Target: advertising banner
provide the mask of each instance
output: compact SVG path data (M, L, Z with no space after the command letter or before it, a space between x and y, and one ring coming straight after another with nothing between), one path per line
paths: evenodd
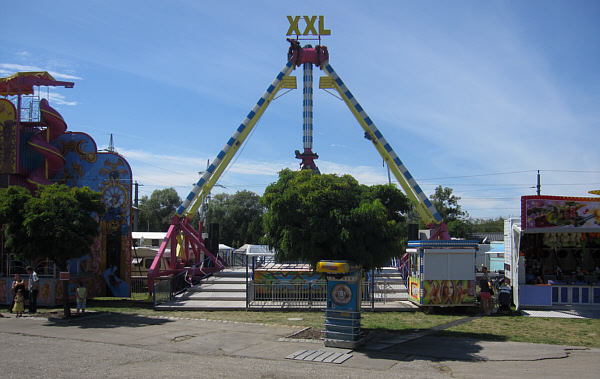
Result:
M475 280L425 280L422 282L423 292L423 305L455 305L455 306L468 304L471 305L475 302Z
M409 276L409 294L410 300L419 304L421 303L420 288L420 282L419 278L411 276L410 278Z
M583 231L600 231L600 197L595 198L575 197L543 196L523 196L521 199L521 224L523 230L534 230L554 232L566 231L570 232Z

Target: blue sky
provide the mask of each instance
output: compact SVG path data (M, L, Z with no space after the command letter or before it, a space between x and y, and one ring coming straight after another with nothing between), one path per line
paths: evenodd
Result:
M452 188L462 207L473 217L491 218L520 215L520 196L535 194L537 170L541 170L542 195L589 196L588 190L600 189L600 69L600 3L593 1L301 1L61 1L3 1L0 29L0 77L22 70L47 70L57 79L75 81L74 89L52 89L49 102L62 113L70 130L86 132L96 140L100 148L106 148L112 132L116 149L130 162L142 196L160 188L174 187L183 198L189 193L208 160L212 161L287 61L287 15L323 15L331 35L322 38L330 53L330 62L428 196L439 185ZM285 167L299 168L293 150L302 150L302 70L296 68L299 88L278 98L270 106L220 181L213 193L249 190L261 194L267 185L277 180L277 172ZM316 87L314 95L314 151L321 157L316 161L322 173L350 174L367 185L387 182L387 172L380 157L342 101ZM322 73L315 69L315 88Z

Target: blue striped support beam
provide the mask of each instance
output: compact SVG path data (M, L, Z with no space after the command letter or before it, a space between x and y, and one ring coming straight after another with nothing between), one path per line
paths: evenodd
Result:
M437 222L441 222L442 218L438 212L405 166L370 118L344 83L329 63L330 62L325 62L322 66L329 76L333 78L336 84L340 87L341 91L349 100L351 104L369 128L373 134L380 142L402 174L406 181L413 190L416 195L429 211Z
M304 71L303 84L304 82L303 89L303 147L306 149L312 149L313 135L313 67L312 63L304 63L303 66Z
M248 125L255 117L263 107L267 105L267 101L279 85L283 77L287 76L294 68L294 64L289 60L284 68L280 72L243 121L239 126L223 148L209 166L202 177L198 181L192 190L184 200L177 210L176 215L180 218L200 194L202 188L212 175L220 164L224 157L234 152L230 152L231 147L237 142L240 136L245 130Z

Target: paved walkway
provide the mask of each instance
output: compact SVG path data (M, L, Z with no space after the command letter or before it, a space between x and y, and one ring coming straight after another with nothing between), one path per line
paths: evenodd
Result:
M321 341L288 338L301 329L296 327L232 322L134 316L115 314L97 314L65 321L30 317L16 319L13 315L0 319L0 337L3 342L0 357L3 364L3 376L9 377L22 375L51 378L90 377L196 377L200 376L237 378L274 377L298 378L315 377L384 378L395 377L432 378L526 377L531 378L596 378L600 368L600 350L574 347L524 343L483 341L469 338L439 338L432 332L403 339L391 334L377 334L362 348L356 351L326 348ZM314 361L293 358L301 356L324 360Z
M523 316L534 317L562 318L587 319L600 319L600 307L576 307L578 308L564 309L542 310L522 310L521 313Z

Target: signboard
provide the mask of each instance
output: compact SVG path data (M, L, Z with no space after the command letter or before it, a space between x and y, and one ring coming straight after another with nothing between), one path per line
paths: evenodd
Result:
M568 232L587 231L600 231L600 198L545 196L523 196L521 199L521 226L523 230L536 230L542 232L557 232L564 231Z
M426 280L422 281L423 293L422 305L460 305L473 304L475 301L475 280Z
M305 16L287 16L290 26L286 34L288 36L294 35L301 36L313 35L314 36L331 35L331 30L325 29L325 24L324 16ZM304 29L301 30L300 25L304 26Z
M59 277L60 280L69 280L70 278L69 272L60 272Z

